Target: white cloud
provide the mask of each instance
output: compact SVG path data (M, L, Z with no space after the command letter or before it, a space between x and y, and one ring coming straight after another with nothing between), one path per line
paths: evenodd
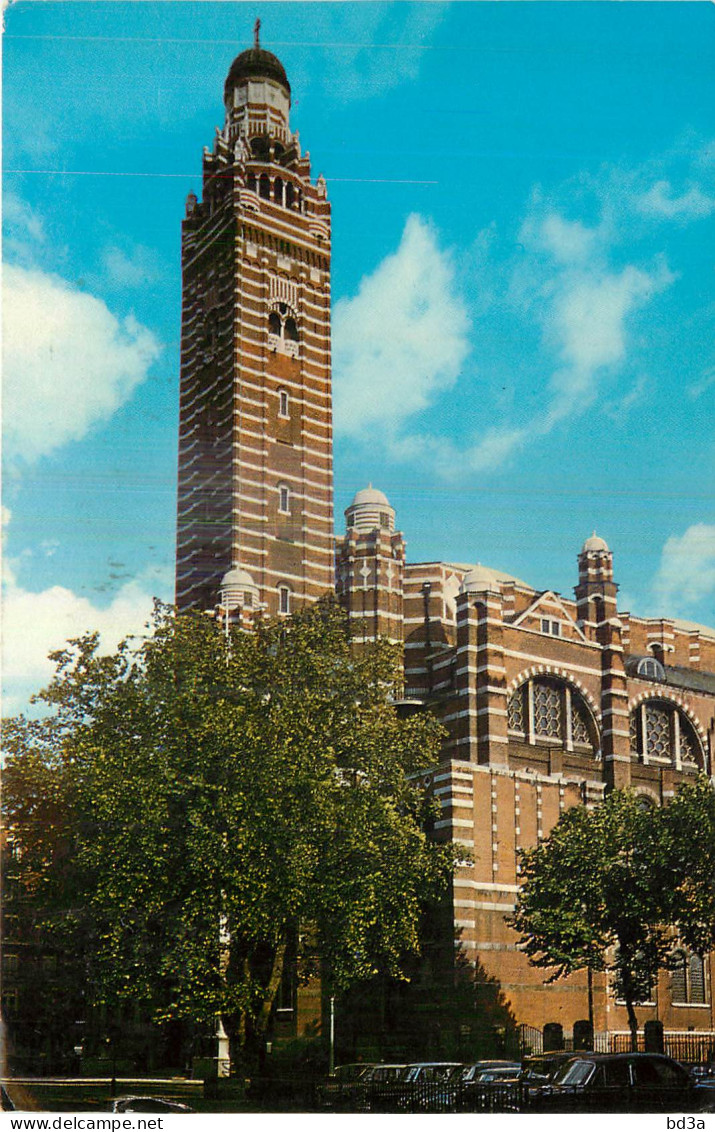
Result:
M509 293L510 306L522 320L541 327L546 364L538 381L541 393L530 419L493 426L483 435L459 445L449 438L410 431L409 420L454 386L470 350L470 323L465 299L456 282L451 259L440 250L435 234L418 215L409 218L398 250L362 281L357 296L337 302L334 315L336 433L374 441L374 427L380 425L380 438L395 460L427 462L438 475L449 479L466 467L477 473L498 468L518 450L551 432L560 422L586 412L600 397L616 373L628 373L634 315L675 279L663 261L657 259L646 268L629 263L614 270L608 263L609 241L605 223L592 228L566 218L535 197L532 211L520 228L521 254L515 259ZM632 390L631 403L642 393L643 382Z
M37 242L41 242L44 238L44 226L41 217L24 201L17 194L10 190L6 190L3 194L2 208L3 216L3 225L7 233L14 236L23 236Z
M543 432L560 420L587 409L596 397L599 374L605 369L624 363L627 351L627 326L629 315L672 282L673 277L663 265L649 273L629 264L620 272L601 271L596 266L575 272L567 271L553 281L554 299L544 319L546 337L564 364L553 373L549 383L553 398L545 416Z
M37 594L14 587L8 588L3 605L3 709L6 715L23 710L31 695L48 684L55 667L48 659L48 653L62 647L68 639L96 630L101 633L102 653L111 652L124 636L141 634L152 610L152 596L135 580L122 587L109 607L99 610L88 600L61 586L53 586Z
M42 246L45 240L45 232L43 220L26 202L11 190L4 190L2 200L3 250L4 258L26 263L32 260L36 250Z
M332 99L352 101L383 95L403 82L414 80L418 74L428 41L447 9L447 4L434 1L416 5L344 5L345 11L340 12L340 42L333 42L325 50L325 65L317 70L329 87ZM324 39L329 40L335 33L332 29L334 16L330 5L316 5L313 20L326 22Z
M476 472L490 470L503 464L528 438L529 432L528 428L505 428L499 429L491 429L466 455L470 469Z
M74 288L60 278L35 269L6 264L3 281L3 385L5 440L9 455L29 463L71 440L81 439L95 423L106 420L147 376L148 369L160 353L160 344L153 334L130 316L120 321L111 313L102 300Z
M437 394L453 386L469 350L468 334L469 322L463 300L457 292L450 255L440 250L433 230L417 215L409 216L398 250L384 259L371 275L362 279L357 296L337 302L333 316L335 432L359 437L378 423L384 428L395 429L404 419L427 407Z
M688 394L692 399L696 400L715 384L715 367L707 370L701 375L700 379L691 384L686 390Z
M649 218L675 219L687 221L709 216L715 209L715 198L707 195L697 185L693 186L679 196L675 195L669 180L659 180L634 202L638 211Z
M110 280L122 287L135 287L144 286L160 278L161 272L157 257L150 249L137 245L129 256L122 248L110 247L103 252L103 260L104 268Z
M4 559L2 657L3 712L7 715L26 710L31 695L47 685L54 671L54 665L48 658L49 652L62 648L67 640L95 631L100 633L100 653L106 654L114 650L123 637L142 635L153 608L153 596L168 597L171 593L172 581L165 570L150 569L121 587L109 606L99 609L89 600L62 586L55 585L38 592L27 590L18 583L13 563ZM3 506L3 527L10 521L10 512Z
M673 614L684 616L702 600L715 592L715 525L701 523L690 526L682 536L671 536L664 545L659 569L653 584L653 596L659 609L668 609Z
M579 221L569 221L554 211L538 222L532 217L528 217L521 229L520 238L524 244L549 252L558 262L565 264L581 262L592 256L601 235L597 229L589 229Z
M618 423L623 424L630 409L641 401L644 393L648 387L648 380L645 375L641 375L626 393L612 402L604 404L604 409L611 419Z

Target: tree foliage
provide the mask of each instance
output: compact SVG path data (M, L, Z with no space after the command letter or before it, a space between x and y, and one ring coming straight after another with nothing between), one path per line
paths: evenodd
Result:
M102 1001L143 1003L159 1019L184 1017L210 1026L219 1014L236 1042L263 1036L288 955L306 979L319 964L334 991L378 973L402 977L406 957L418 950L421 903L442 890L452 872L453 849L431 843L423 831L426 807L417 773L438 760L440 729L431 718L399 719L389 699L399 677L399 656L386 642L359 653L351 649L344 617L332 603L322 603L281 622L262 622L253 635L233 630L228 638L208 616L180 617L158 605L151 635L133 647L125 642L113 656L98 656L96 636L81 638L56 655L57 675L39 698L54 708L54 718L41 722L16 719L8 724L5 799L8 824L22 852L26 896L40 902L52 890L54 903L82 910L93 927L92 980Z
M661 808L644 805L642 798L629 791L614 791L596 808L575 807L565 812L546 840L521 855L522 887L511 923L521 935L522 948L535 966L553 969L549 982L583 968L609 972L614 993L626 1003L633 1041L637 1033L636 1004L649 998L659 970L675 966L685 948L702 954L715 945L715 789L705 775L680 788L669 805Z

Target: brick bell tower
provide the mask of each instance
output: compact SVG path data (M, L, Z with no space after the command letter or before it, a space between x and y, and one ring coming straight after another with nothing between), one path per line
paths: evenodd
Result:
M182 229L183 286L179 436L176 601L179 610L222 608L223 615L244 622L259 608L270 615L290 612L333 588L332 427L330 343L330 208L322 175L312 184L309 159L289 125L291 89L282 63L260 46L257 20L254 46L238 55L230 67L224 90L225 124L216 134L212 150L204 149L202 200L189 193Z

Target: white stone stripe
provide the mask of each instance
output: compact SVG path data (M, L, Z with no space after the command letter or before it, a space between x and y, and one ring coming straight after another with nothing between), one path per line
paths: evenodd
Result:
M507 649L503 649L504 655L515 659L526 660L532 665L543 663L553 663L545 658L535 657L533 653L525 653L520 651ZM570 661L563 660L559 662L571 670L601 677L601 669L587 667L573 663ZM583 647L583 642L579 642L579 647ZM557 638L550 638L556 641ZM594 646L600 649L600 646Z
M434 829L446 829L451 827L466 828L473 828L474 822L470 820L453 818L451 819L445 819L434 822Z

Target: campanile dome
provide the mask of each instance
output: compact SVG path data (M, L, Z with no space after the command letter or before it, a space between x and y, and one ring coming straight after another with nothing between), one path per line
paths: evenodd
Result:
M282 85L290 98L291 88L283 65L275 55L259 47L254 47L244 51L235 58L231 66L225 83L224 92L225 102L229 99L230 92L233 88L250 79L270 79Z

